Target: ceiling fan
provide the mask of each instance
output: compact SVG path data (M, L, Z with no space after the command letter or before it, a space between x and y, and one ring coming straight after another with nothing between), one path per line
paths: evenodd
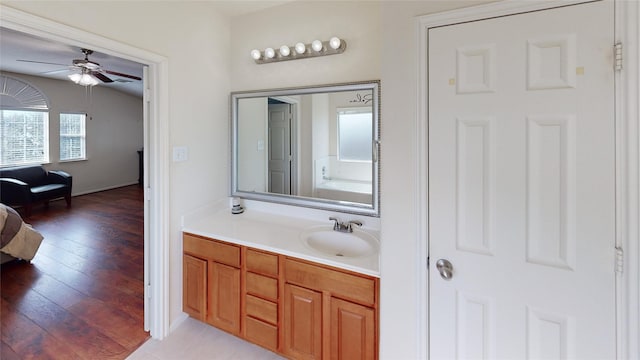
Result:
M107 74L114 75L118 77L135 80L141 80L140 77L113 71L102 68L99 63L97 63L88 59L89 55L93 54L92 50L82 48L81 51L85 55L84 59L74 59L71 65L29 60L18 59L17 61L44 64L67 66L69 69L59 70L55 70L47 73L63 71L72 71L73 73L67 76L78 85L91 86L98 84L98 80L104 83L112 83L115 81L106 75ZM118 82L130 82L130 80L123 80L117 79Z

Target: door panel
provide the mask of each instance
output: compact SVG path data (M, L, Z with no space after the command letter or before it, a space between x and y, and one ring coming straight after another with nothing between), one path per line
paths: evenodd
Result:
M236 335L240 333L240 269L214 262L209 261L208 266L208 303L207 322L219 328Z
M614 240L615 232L613 77L613 2L598 2L429 29L429 176L430 346L431 358L615 358ZM444 281L435 266L438 259L448 259L453 265L453 279Z
M284 329L285 335L283 352L287 356L298 359L322 359L322 293L293 285L289 284L285 284L284 315L284 320L285 324Z
M269 164L268 166L269 180L268 188L270 193L291 194L291 113L289 104L269 104Z

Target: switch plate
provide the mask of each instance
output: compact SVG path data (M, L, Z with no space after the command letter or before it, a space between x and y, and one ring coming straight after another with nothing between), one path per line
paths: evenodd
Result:
M182 162L188 160L188 148L185 146L174 146L173 149L173 161L176 162Z

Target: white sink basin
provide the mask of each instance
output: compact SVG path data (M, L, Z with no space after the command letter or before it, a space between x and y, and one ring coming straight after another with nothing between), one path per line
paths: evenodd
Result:
M346 233L334 231L331 226L317 226L305 230L301 234L301 239L305 245L313 250L320 252L326 255L341 257L360 257L372 255L378 251L378 242L376 238L368 233L358 229L354 229L352 233Z

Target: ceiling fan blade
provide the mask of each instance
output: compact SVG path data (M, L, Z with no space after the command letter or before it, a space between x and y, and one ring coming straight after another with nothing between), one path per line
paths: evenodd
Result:
M62 66L70 66L67 64L63 64L46 62L36 61L20 59L18 59L15 61L21 62L25 62L43 64L53 65Z
M64 72L69 72L72 70L70 69L58 69L60 70L55 70L43 72L38 73L38 74L43 75L51 75Z
M92 75L99 79L100 80L105 83L112 83L113 81L113 80L103 74L99 72L92 72Z
M135 76L117 72L112 71L103 69L102 71L109 74L127 78L137 80L142 80L142 78Z

